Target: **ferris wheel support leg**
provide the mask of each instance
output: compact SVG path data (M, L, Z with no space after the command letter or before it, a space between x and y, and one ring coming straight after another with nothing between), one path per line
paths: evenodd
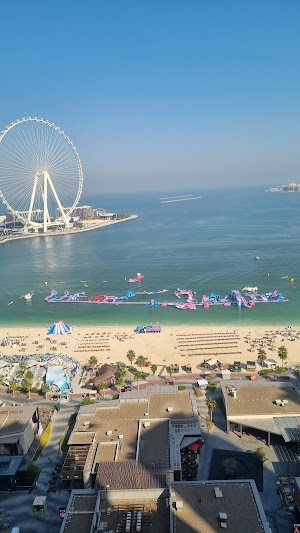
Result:
M44 172L43 176L44 180L43 186L44 184L43 198L44 204L43 223L43 228L44 232L47 232L47 222L48 206L47 208L48 197L47 193L48 191L47 187L48 177L49 176L48 172Z
M48 174L47 178L50 186L52 190L53 194L59 208L65 223L65 225L68 229L69 227L69 221L66 216L63 208L60 201L53 184L51 179L48 173L46 174Z
M28 215L27 220L28 218L28 222L31 222L32 211L33 209L34 200L36 192L37 185L39 177L38 174L36 174L34 179L34 183L32 191L30 203Z

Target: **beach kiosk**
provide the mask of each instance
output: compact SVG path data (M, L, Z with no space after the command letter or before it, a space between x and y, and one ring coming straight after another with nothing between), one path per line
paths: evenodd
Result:
M47 509L47 497L45 496L36 496L33 502L33 512L36 513L45 513Z

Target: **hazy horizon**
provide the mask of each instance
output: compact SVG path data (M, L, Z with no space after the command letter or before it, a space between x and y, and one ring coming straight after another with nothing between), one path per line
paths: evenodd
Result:
M299 71L300 34L298 28L300 6L299 1L259 0L243 3L237 0L208 2L190 1L115 2L48 2L12 0L0 4L0 26L3 44L0 87L1 109L0 130L16 119L28 116L42 117L60 126L74 142L82 160L84 175L84 195L118 191L179 190L257 185L266 186L279 185L300 178L299 136L300 132Z

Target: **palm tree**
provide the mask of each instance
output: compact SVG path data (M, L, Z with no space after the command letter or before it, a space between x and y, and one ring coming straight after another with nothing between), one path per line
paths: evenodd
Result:
M130 364L132 364L135 359L136 355L134 351L133 350L129 350L126 355L128 360L129 360Z
M93 368L98 364L98 360L96 356L91 356L88 361L88 366L92 368Z
M300 365L296 365L294 369L294 372L298 379L299 379L300 371Z
M134 375L135 380L137 383L137 387L139 392L139 381L140 381L142 377L142 373L139 371L135 371L133 375Z
M105 384L101 381L99 381L97 385L97 392L101 394L101 391L104 390L105 386Z
M121 366L121 367L118 368L118 377L124 378L126 374L126 368Z
M139 368L140 366L140 370L142 373L142 368L145 367L147 360L147 358L141 355L140 355L135 362L136 363Z
M122 387L124 384L124 377L119 375L116 379L115 382L118 387Z
M28 370L25 375L24 378L25 376L25 380L32 382L33 378L34 378L34 374L29 370Z
M9 389L12 393L12 394L14 397L14 393L17 389L17 383L16 385L15 381L11 381L9 384Z
M48 384L44 383L42 383L41 388L41 390L40 388L42 394L46 395L48 391L49 392L50 390L50 386Z
M282 361L282 366L283 368L283 364L284 360L286 360L288 356L288 352L286 347L282 345L278 349L278 356Z
M22 372L24 373L28 368L28 366L26 361L22 361L19 365L20 370L24 371Z
M263 361L265 361L267 357L266 352L263 348L259 348L258 351L258 353L257 358L261 366L263 367Z
M154 374L155 374L157 370L158 366L157 368L157 365L153 364L150 366L150 369L153 375Z
M210 416L210 420L212 423L212 414L214 410L217 406L216 400L212 397L207 397L205 403L208 408Z
M168 368L166 369L168 373L170 376L171 378L172 376L173 375L175 371L173 367L169 366L170 367L166 367Z

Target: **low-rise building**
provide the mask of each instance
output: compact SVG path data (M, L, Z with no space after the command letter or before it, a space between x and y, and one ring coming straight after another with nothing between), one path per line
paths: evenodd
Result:
M185 436L190 436L189 444L201 438L201 433L196 410L193 406L189 394L176 392L176 387L162 387L165 392L158 394L148 389L120 394L120 399L81 407L77 417L76 424L68 442L68 452L62 470L62 479L65 485L81 488L97 487L101 489L109 485L111 489L126 488L141 488L164 487L173 479L181 480L181 461L180 446Z
M300 396L297 390L292 383L264 382L259 381L255 382L243 381L240 380L227 383L223 381L221 384L226 413L227 425L227 431L238 431L242 433L244 427L260 430L266 433L268 445L270 442L270 438L272 434L281 435L285 442L299 442L300 412Z
M91 490L72 491L61 528L60 533L69 533L75 531L82 533L91 533L95 531L110 532L176 533L214 533L220 529L225 529L230 533L236 533L240 531L244 533L271 533L254 481L235 480L237 481L174 482L167 488L152 488L136 490L121 489L113 490L109 487L98 492Z
M35 434L37 434L39 430L39 421L38 408L35 406L15 406L17 407L0 408L0 455L26 455L34 439Z

